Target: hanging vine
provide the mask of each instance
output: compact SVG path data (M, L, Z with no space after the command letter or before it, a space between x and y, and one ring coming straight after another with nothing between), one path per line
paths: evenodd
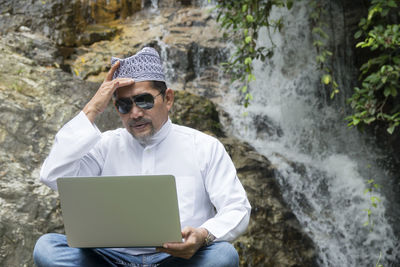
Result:
M242 85L240 89L243 96L243 103L246 108L252 99L251 93L249 89L249 83L255 80L252 63L256 59L265 60L272 57L275 46L271 40L272 45L268 47L266 46L257 46L258 33L262 27L266 27L268 32L282 29L282 17L273 21L270 17L271 11L274 7L281 8L291 8L293 4L293 0L275 0L271 1L249 0L238 1L236 0L217 0L217 19L223 29L227 30L224 35L226 39L234 41L236 49L229 61L223 64L225 68L232 76L232 81L239 81Z
M329 36L326 32L326 29L328 26L324 19L327 15L327 11L326 8L321 1L317 0L309 0L308 4L311 10L310 17L312 27L313 45L316 49L317 52L316 61L318 68L322 71L321 78L321 82L329 88L331 87L330 98L334 98L334 97L339 91L338 85L334 78L334 73L333 68L330 67L329 64L332 58L333 54L328 48L329 44Z

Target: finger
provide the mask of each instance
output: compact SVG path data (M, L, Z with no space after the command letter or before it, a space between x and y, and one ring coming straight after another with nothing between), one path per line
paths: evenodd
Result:
M114 93L117 88L121 87L120 84L120 82L119 81L115 81L117 82L113 83L112 89L112 93Z
M116 89L120 87L123 87L128 86L134 84L135 81L133 79L129 78L118 78L108 82L103 82L99 90L100 95L109 95L113 94Z
M116 70L119 66L120 65L120 61L118 61L113 65L112 66L107 74L106 79L105 77L105 81L111 81L114 74Z
M114 80L110 82L104 82L99 89L97 93L101 95L102 96L110 95L111 96L115 90L119 87L119 82L118 80Z
M129 78L118 78L113 81L116 81L118 82L118 87L123 87L128 86L134 84L135 81L133 79Z
M193 228L191 227L186 226L184 229L182 229L181 233L183 238L186 239L186 237L188 237L192 232Z
M119 78L121 79L116 79L112 81L111 95L112 94L118 89L118 88L128 86L133 84L134 82L134 80L133 79L125 78Z
M163 244L163 248L166 249L170 250L177 251L185 250L188 246L188 244L184 243L178 243L173 242L169 243L165 243Z

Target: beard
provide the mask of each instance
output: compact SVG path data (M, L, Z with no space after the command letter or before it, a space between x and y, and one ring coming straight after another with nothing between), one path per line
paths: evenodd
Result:
M144 144L148 144L155 133L156 132L152 122L150 119L142 118L138 118L140 119L132 119L127 122L127 127L126 127L128 131L139 143ZM144 132L135 132L135 127L139 126L141 125L145 125L145 126L150 128L148 131Z

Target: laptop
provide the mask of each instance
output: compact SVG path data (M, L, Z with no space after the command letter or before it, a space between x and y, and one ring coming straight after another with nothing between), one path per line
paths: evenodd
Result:
M86 248L93 247L159 247L166 242L182 242L180 221L175 179L173 175L145 175L141 176L112 176L90 177L62 177L57 180L59 195L67 240L70 247Z

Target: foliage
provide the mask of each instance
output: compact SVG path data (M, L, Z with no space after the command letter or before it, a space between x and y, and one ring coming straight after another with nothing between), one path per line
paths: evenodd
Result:
M375 266L376 267L384 267L382 266L384 265L380 264L380 261L382 257L382 253L381 251L377 262Z
M367 17L362 19L359 24L360 30L355 33L354 37L357 39L363 37L363 40L356 45L357 48L369 49L371 57L361 66L360 85L362 86L354 88L354 93L348 100L355 113L346 118L349 122L348 126L367 125L377 121L382 121L388 124L387 130L391 135L400 123L400 106L396 100L398 94L400 89L400 28L399 24L391 24L390 20L393 16L400 16L398 7L400 0L372 0Z
M363 210L367 212L367 220L364 224L364 226L369 227L369 231L372 232L373 230L374 225L373 216L373 209L377 209L378 205L381 201L381 199L373 194L377 189L378 191L381 186L379 184L375 183L375 179L368 179L367 182L368 188L364 190L364 194L369 194L370 203L370 207L366 209ZM378 259L375 265L375 267L383 267L383 265L379 263L382 257L382 253L381 251ZM369 164L368 168L372 167Z
M282 29L282 18L274 20L270 18L271 11L274 7L281 8L285 7L289 9L293 6L293 0L245 0L241 1L233 0L217 0L217 10L218 14L217 19L223 29L226 29L225 37L234 40L236 49L228 62L223 64L228 72L232 75L232 81L240 81L242 85L241 92L244 97L244 106L247 107L252 98L249 88L249 83L255 79L253 72L252 62L256 59L260 59L264 61L273 55L273 50L275 46L271 39L271 46L257 46L258 33L262 27L266 27L269 34L272 28L273 31Z
M316 61L318 66L321 71L322 69L321 81L324 85L331 86L332 90L330 97L333 98L339 91L337 82L333 78L334 76L333 69L328 66L328 62L331 57L332 59L333 53L328 50L328 46L329 36L325 30L328 26L324 21L324 17L326 17L327 13L326 9L321 1L317 0L309 0L309 5L312 11L310 15L310 18L312 26L312 35L314 40L313 44L317 51Z
M377 208L379 202L380 204L381 200L379 197L373 195L373 191L376 190L380 189L380 185L376 183L375 183L374 179L370 179L367 181L368 187L369 188L365 189L364 194L369 194L370 200L370 207L364 210L368 213L367 214L368 218L366 222L365 221L364 226L369 226L369 230L372 231L374 226L372 215L373 211L372 208Z

